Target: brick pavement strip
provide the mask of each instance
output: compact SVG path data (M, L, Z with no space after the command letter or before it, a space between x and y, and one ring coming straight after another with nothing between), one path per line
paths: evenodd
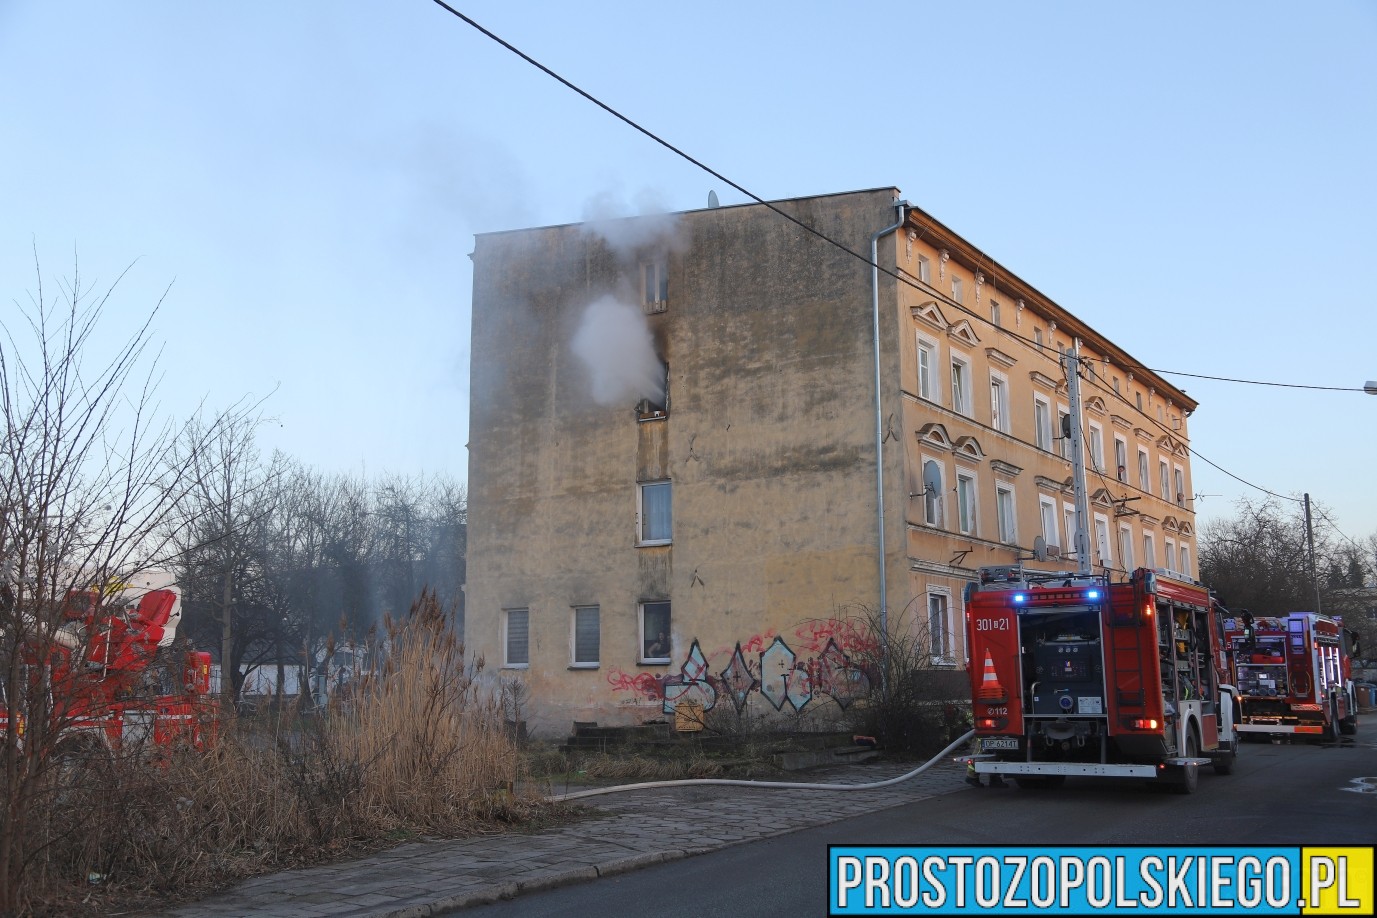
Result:
M840 791L772 789L729 786L698 786L629 791L592 798L589 805L602 812L583 822L533 835L488 836L452 841L413 843L359 860L253 878L220 895L161 914L164 918L320 918L326 916L369 918L426 918L535 891L612 875L948 793L964 787L964 771L948 761L906 782L874 790ZM872 765L810 771L806 779L813 783L862 784L885 780L907 772L912 766Z

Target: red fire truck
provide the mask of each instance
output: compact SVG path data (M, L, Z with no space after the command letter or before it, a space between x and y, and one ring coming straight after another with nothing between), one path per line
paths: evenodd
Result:
M71 591L62 605L59 622L42 638L44 626L9 602L6 617L25 634L18 648L20 664L26 674L20 690L27 696L42 693L42 703L33 709L21 697L14 706L0 696L0 738L5 734L12 708L16 709L16 736L23 743L25 709L46 711L61 748L137 752L180 744L200 746L207 740L214 707L209 700L210 654L194 651L174 655L171 647L180 615L180 593L173 584L155 587L121 584L116 589Z
M1190 794L1197 787L1199 767L1211 764L1219 775L1231 773L1237 749L1233 700L1221 638L1221 611L1205 587L1142 568L1120 584L1092 574L1027 570L1015 565L981 568L979 582L967 587L967 632L975 727L982 751L969 759L977 773L1010 777L1021 787L1048 787L1062 783L1067 776L1113 776L1148 779Z
M1295 612L1283 617L1256 617L1244 611L1224 622L1226 641L1240 698L1239 731L1246 735L1304 735L1332 742L1340 732L1348 736L1357 732L1357 701L1352 674L1352 657L1357 651L1358 634L1344 627L1341 620L1310 612Z

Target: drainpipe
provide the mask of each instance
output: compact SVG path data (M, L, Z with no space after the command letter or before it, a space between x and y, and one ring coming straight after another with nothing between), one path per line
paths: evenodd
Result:
M902 227L906 218L907 201L900 200L895 203L898 222L873 234L870 240L870 259L872 271L872 300L875 385L875 432L879 585L879 614L881 630L881 698L887 700L888 635L885 522L883 452L884 427L881 396L882 390L878 248L878 239Z

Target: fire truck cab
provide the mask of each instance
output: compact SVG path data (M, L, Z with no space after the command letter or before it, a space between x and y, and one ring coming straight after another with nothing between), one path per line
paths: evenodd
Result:
M1229 774L1237 751L1233 697L1221 638L1219 609L1205 587L1157 571L1138 569L1125 582L1112 583L1105 576L1029 570L1017 565L981 568L979 582L967 587L967 635L975 728L982 750L970 759L977 773L1011 777L1021 787L1049 787L1071 776L1112 776L1138 778L1170 784L1183 794L1195 791L1200 766L1213 765L1216 773Z

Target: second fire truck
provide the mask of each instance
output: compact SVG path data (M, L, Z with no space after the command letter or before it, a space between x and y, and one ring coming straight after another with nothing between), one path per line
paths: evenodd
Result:
M1297 612L1281 617L1256 617L1244 612L1225 621L1225 636L1240 696L1239 732L1250 735L1275 736L1298 735L1333 742L1339 733L1350 735L1357 731L1357 701L1352 674L1352 658L1357 652L1358 634L1344 627L1341 620L1310 612Z

